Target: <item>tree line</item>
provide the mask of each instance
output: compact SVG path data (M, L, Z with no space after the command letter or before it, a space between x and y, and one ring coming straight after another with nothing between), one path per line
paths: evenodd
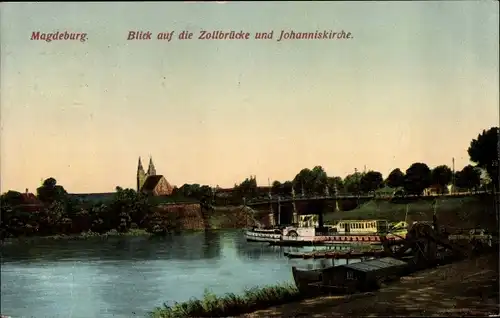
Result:
M422 162L416 162L403 172L400 168L394 168L384 180L382 173L377 171L355 172L343 178L336 176L329 176L320 165L311 169L307 168L301 170L292 180L283 182L274 181L269 192L274 195L290 196L291 194L308 196L333 194L333 192L348 194L367 194L375 192L380 189L386 187L399 190L399 194L421 195L426 188L433 187L439 193L447 193L449 184L460 190L478 190L495 191L499 186L499 154L500 148L498 143L499 127L493 127L488 130L484 130L476 138L472 139L467 150L471 161L475 165L468 165L458 171L453 171L448 165L440 165L431 169L428 165ZM251 177L234 187L235 196L245 197L247 199L263 196L262 190L259 192L255 178Z
M360 194L374 192L385 187L400 189L407 194L420 195L427 187L434 186L442 193L446 191L448 185L452 184L459 188L471 190L475 189L492 190L498 189L499 184L498 155L498 126L484 131L471 141L468 150L470 161L476 165L468 165L454 173L446 164L431 168L427 164L420 162L413 163L405 172L396 167L384 180L382 173L375 171L360 172L356 171L342 179L338 176L328 176L321 166L302 169L292 180L283 182L274 181L270 188L257 187L256 177L249 177L229 191L204 185L194 184L187 184L175 189L171 196L167 199L171 202L184 202L188 200L199 202L208 209L215 204L240 204L246 200L267 196L270 194L287 196L292 194L309 196L339 193ZM110 231L125 232L135 228L143 229L153 234L163 234L175 228L175 222L159 212L151 198L132 189L117 188L111 200L107 202L89 202L70 195L66 191L54 178L47 178L36 192L36 203L32 203L26 195L15 191L8 191L0 196L1 217L0 222L0 238L36 235L76 234L84 232L99 233L106 233ZM226 193L225 198L220 199L220 193ZM480 174L484 171L484 179Z
M143 229L154 234L163 233L170 230L173 223L160 216L158 211L148 201L148 197L131 189L125 189L118 187L111 200L104 202L93 202L80 199L67 193L63 186L59 185L54 178L47 178L38 189L35 198L30 198L28 193L24 194L16 191L9 191L1 195L0 238L27 236L39 236L66 235L86 233L93 234L101 234L113 231L124 233L132 229Z

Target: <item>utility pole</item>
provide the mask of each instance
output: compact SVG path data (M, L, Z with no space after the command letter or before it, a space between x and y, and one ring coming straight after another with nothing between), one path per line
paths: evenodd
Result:
M212 201L212 205L215 205L216 197L216 187L211 187Z
M275 221L273 208L272 204L272 200L271 185L270 180L268 177L268 182L269 188L268 192L269 202L269 222L271 226L275 226Z
M335 207L334 208L334 212L336 212L340 211L338 201L338 197L337 199L338 191L337 184L338 183L334 182L333 194Z
M298 213L296 208L295 197L295 188L294 190L295 184L292 184L292 198L293 212L293 216L292 223L294 224L298 224Z
M278 226L281 225L281 198L278 194Z
M452 159L452 187L451 189L452 195L455 191L455 160L453 156Z

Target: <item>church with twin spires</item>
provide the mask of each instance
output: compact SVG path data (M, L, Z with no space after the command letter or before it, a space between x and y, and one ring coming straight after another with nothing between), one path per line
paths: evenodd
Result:
M141 192L149 195L158 196L163 196L172 194L173 187L166 179L163 175L157 175L156 170L151 157L150 158L147 173L144 169L140 158L139 156L137 171L137 192Z

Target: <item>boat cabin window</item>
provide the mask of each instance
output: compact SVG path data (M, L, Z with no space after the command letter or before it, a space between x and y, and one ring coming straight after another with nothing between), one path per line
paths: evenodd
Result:
M348 271L347 273L347 277L345 277L349 280L353 280L354 278L353 272L352 271Z

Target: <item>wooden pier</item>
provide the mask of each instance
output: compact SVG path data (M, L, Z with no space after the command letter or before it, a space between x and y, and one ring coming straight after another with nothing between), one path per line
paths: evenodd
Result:
M306 259L319 259L323 258L330 259L347 259L367 257L382 257L387 255L386 251L379 249L371 249L373 250L359 251L355 251L351 250L347 251L334 251L326 250L307 252L285 252L284 255L289 258L299 259L297 258Z

